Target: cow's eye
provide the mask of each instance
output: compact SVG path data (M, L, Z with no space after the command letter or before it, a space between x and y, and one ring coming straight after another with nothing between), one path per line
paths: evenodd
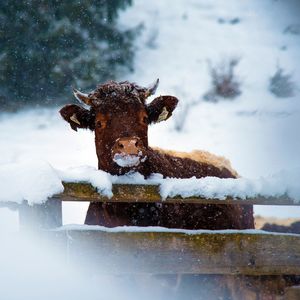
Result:
M143 122L146 124L148 124L148 117L144 116L146 117L143 117Z
M96 127L99 128L103 127L102 126L101 122L99 121L96 122Z

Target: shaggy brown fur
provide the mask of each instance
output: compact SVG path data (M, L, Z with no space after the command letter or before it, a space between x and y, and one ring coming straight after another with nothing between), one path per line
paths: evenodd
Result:
M126 82L119 83L111 81L105 84L98 86L96 90L87 95L75 91L75 96L91 107L90 111L76 105L68 105L62 108L60 112L62 116L70 125L72 129L83 128L88 128L95 131L95 142L99 168L114 175L120 175L132 171L136 171L147 177L154 173L159 173L166 177L183 178L213 176L223 178L237 178L237 173L232 168L228 160L202 151L187 153L153 149L148 146L148 125L168 119L177 105L178 100L172 96L161 96L153 100L150 104L146 104L146 98L155 92L158 80L154 86L147 89L132 83ZM151 226L162 226L170 228L203 229L235 229L254 228L253 211L252 206L209 205L177 204L114 203L91 203L87 213L85 224L96 224L111 227L122 225ZM115 156L123 154L140 156L140 164L132 166L121 166L116 163Z

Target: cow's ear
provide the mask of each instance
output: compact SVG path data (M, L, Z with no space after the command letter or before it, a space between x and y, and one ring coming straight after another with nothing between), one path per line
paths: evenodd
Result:
M162 96L155 98L147 107L148 117L149 123L156 123L167 120L172 114L173 110L176 108L178 101L179 100L175 97L171 96Z
M95 126L95 115L94 111L85 109L80 106L72 104L68 104L70 105L66 105L59 111L64 120L68 122L73 130L77 131L77 128L84 128L92 130L94 130Z

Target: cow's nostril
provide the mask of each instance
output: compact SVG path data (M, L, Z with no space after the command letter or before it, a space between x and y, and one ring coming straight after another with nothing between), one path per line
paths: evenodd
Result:
M124 147L125 146L121 143L118 144L119 148L123 149Z
M138 147L138 141L136 141L135 144L136 147Z

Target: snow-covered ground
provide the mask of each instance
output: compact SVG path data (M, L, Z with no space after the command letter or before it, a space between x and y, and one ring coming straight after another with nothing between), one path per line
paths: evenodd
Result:
M121 15L120 26L128 27L143 23L145 28L136 43L138 49L135 62L135 72L121 79L136 81L140 85L147 85L159 76L160 84L157 94L169 94L177 96L180 100L180 104L172 119L150 127L149 133L150 145L179 150L203 149L228 157L241 176L249 178L256 178L300 166L300 90L291 98L276 98L268 89L269 80L276 70L277 64L293 75L293 80L300 86L300 41L299 5L297 0L279 1L267 0L263 1L257 0L239 1L235 0L221 1L179 0L149 1L136 0L133 6ZM74 132L60 119L57 108L26 111L14 115L6 114L0 115L0 168L7 167L7 163L24 163L34 160L42 160L61 170L71 167L87 165L97 167L93 133L83 130ZM234 57L241 57L236 73L242 81L241 95L233 101L221 101L217 103L210 103L203 101L203 95L211 89L207 59L215 64L224 58ZM86 204L65 205L65 223L82 223L85 214ZM256 213L266 215L275 215L283 217L300 217L300 208L275 208L256 207ZM15 214L0 208L0 227L10 221L15 223ZM174 130L183 122L181 131ZM286 30L291 25L297 30ZM71 91L70 99L66 99L66 103L71 102Z

